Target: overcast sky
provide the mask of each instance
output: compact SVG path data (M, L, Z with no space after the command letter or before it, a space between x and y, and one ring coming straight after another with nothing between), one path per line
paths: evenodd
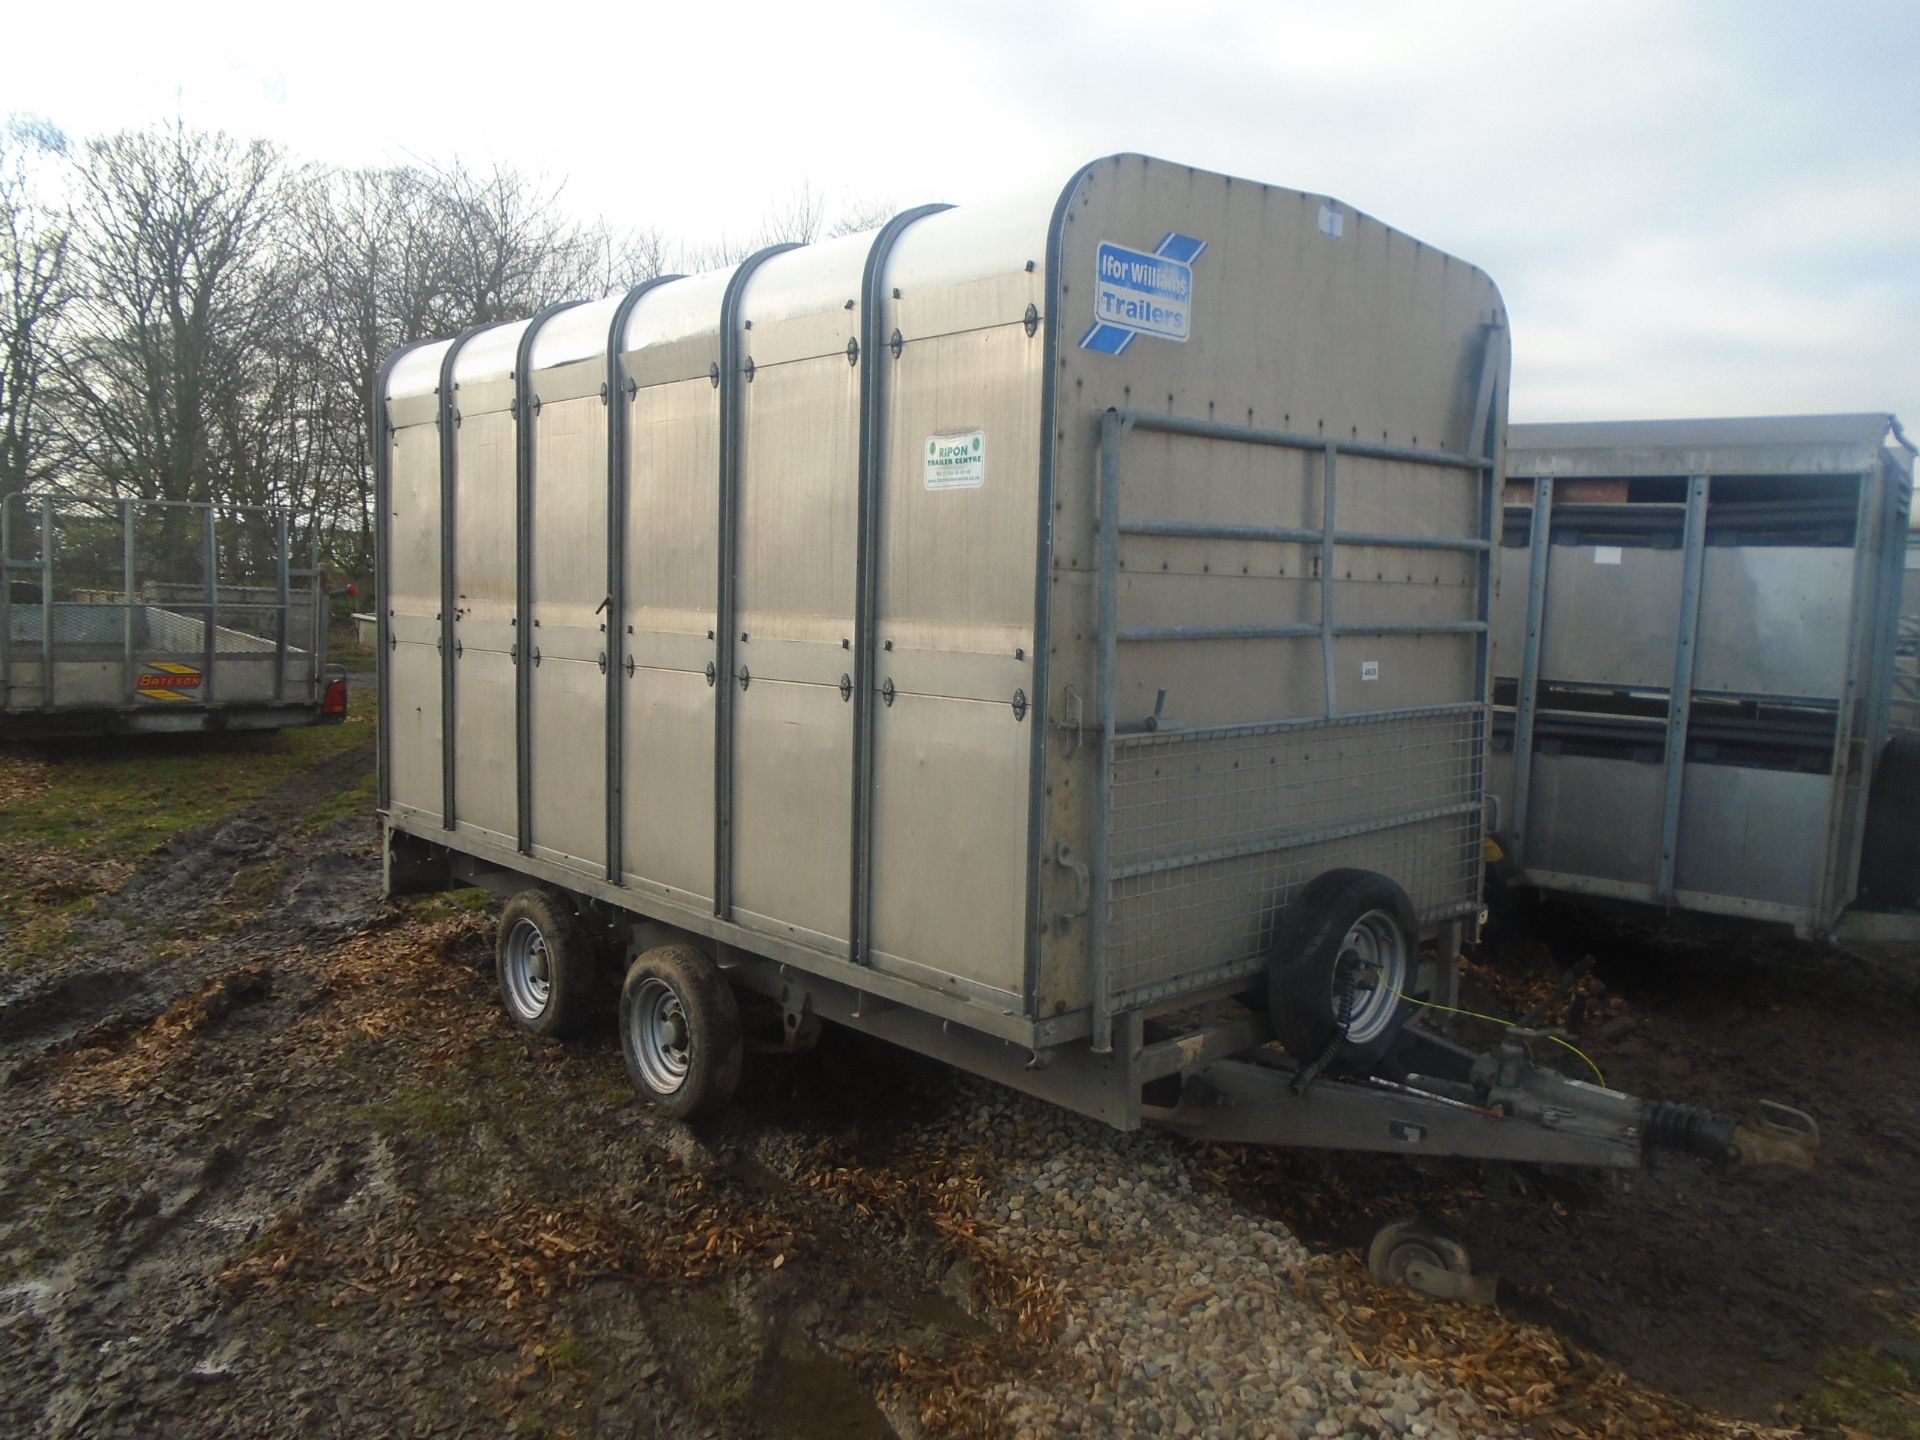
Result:
M279 142L299 157L354 165L458 157L564 174L570 206L693 241L743 235L804 180L839 205L972 200L1063 180L1085 159L1127 149L1336 197L1487 269L1504 291L1514 327L1516 420L1894 409L1920 430L1920 2L1857 3L1363 3L858 3L516 4L511 6L38 4L0 24L0 110L41 113L76 137L173 118Z

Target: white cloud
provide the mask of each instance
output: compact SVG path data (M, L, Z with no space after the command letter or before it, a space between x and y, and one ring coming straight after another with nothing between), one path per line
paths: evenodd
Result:
M723 5L428 8L94 5L79 38L71 11L41 6L9 21L8 51L35 61L10 69L5 107L42 112L77 134L171 117L277 139L302 156L351 164L458 155L570 175L567 203L695 239L743 233L804 178L835 199L972 200L1060 179L1092 155L1130 148L1299 188L1327 191L1486 268L1504 288L1516 323L1515 413L1524 417L1889 407L1920 417L1920 108L1907 68L1920 47L1920 7L1894 0L1819 7L1757 0L1585 3L1169 3L1006 0L795 5L789 0L739 0Z

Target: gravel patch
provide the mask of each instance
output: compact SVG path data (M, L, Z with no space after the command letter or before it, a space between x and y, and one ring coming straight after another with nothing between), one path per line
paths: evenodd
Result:
M1311 1255L1281 1223L1248 1215L1193 1173L1207 1153L1154 1132L1128 1134L971 1078L957 1078L954 1108L928 1123L928 1131L988 1152L990 1181L979 1212L1011 1259L1048 1275L1061 1315L1055 1343L1063 1362L1051 1373L1004 1379L988 1390L1014 1436L1123 1435L1219 1440L1250 1435L1437 1439L1518 1434L1468 1396L1391 1360L1377 1369L1317 1301L1330 1263ZM966 1296L963 1277L950 1277L949 1294Z

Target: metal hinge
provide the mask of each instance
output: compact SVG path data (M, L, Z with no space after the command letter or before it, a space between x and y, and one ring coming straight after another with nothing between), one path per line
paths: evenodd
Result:
M1053 857L1054 863L1070 872L1076 883L1076 902L1073 908L1055 914L1053 926L1056 935L1065 935L1072 921L1088 914L1091 903L1091 883L1089 866L1073 859L1070 844L1065 839L1056 841Z

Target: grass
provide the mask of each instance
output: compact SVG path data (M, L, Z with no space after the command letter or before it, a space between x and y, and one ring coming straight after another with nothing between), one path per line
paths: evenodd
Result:
M138 737L0 752L0 824L10 844L55 851L84 860L138 859L174 834L231 816L309 769L358 749L371 750L377 737L372 688L361 687L346 723L262 734L211 734Z
M415 1087L401 1087L385 1099L354 1107L354 1117L367 1123L382 1136L429 1135L448 1138L462 1134L470 1124L468 1113L440 1092Z
M240 813L314 768L359 751L371 754L377 734L374 687L366 682L355 687L345 723L275 732L149 736L0 749L0 861L7 878L0 882L0 929L7 937L7 966L12 969L59 953L73 926L155 849L177 835ZM373 810L373 778L370 772L317 801L324 823ZM278 880L261 873L234 898L240 902L264 898L254 892Z
M494 897L486 889L475 887L463 887L457 889L433 892L423 895L406 897L399 902L410 910L414 917L424 922L483 913L494 903Z
M1804 1403L1809 1414L1819 1422L1848 1434L1870 1435L1880 1440L1920 1440L1920 1349L1899 1355L1885 1348L1854 1345L1835 1350L1826 1362L1824 1382L1808 1394ZM1913 1331L1916 1344L1920 1346L1920 1328Z
M544 1359L551 1372L585 1372L591 1370L593 1355L589 1347L569 1330L545 1348Z
M302 825L302 834L314 834L341 821L357 817L370 817L375 809L377 776L370 771L354 783L339 790L307 813Z

